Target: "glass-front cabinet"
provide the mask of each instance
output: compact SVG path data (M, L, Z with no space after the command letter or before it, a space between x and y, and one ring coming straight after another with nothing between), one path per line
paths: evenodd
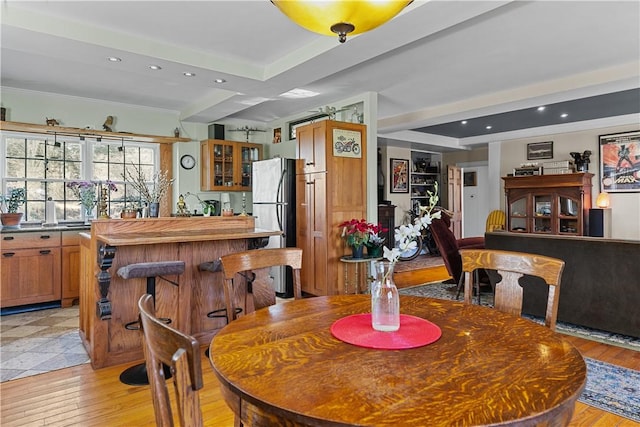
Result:
M594 175L587 173L576 173L574 174L530 176L504 177L507 212L507 230L513 232L548 234L588 235L588 211L591 207L591 180Z
M252 165L253 161L261 160L262 154L262 146L258 144L209 139L201 142L201 191L251 191L252 183Z

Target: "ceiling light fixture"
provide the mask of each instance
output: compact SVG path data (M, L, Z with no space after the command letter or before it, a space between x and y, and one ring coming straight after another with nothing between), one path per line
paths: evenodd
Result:
M220 78L218 78L214 80L215 83L220 84L227 82L225 81L227 80Z
M148 67L152 70L160 70L163 68L157 65L151 65Z
M363 33L380 26L394 17L412 1L400 1L396 0L384 1L304 1L270 0L278 9L290 19L307 30L325 35L338 34L340 44L344 43L348 34L353 35Z
M545 110L547 108L544 106L539 106L537 109L537 111L541 112Z
M117 57L107 57L108 61L113 62L120 62L122 61L121 58Z
M193 77L197 74L190 72L184 72L183 75L187 77Z
M462 122L461 120L461 124L466 125L467 124L467 120L463 120Z
M564 118L568 117L568 113L563 113L559 116L562 118Z
M486 128L488 130L492 129L492 126L491 125L487 125Z

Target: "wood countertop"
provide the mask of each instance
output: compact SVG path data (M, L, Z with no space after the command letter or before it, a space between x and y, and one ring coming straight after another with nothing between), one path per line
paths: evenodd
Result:
M146 245L149 244L170 243L193 242L225 240L268 237L281 234L279 231L271 231L259 229L220 229L216 230L187 230L146 232L142 231L128 233L106 234L97 234L95 238L109 245L116 246Z

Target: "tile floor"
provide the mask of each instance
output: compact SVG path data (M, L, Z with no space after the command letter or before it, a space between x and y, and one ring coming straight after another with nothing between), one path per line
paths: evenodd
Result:
M77 305L69 308L50 309L0 316L0 382L24 377L89 362L89 358L81 342L78 331L79 309Z

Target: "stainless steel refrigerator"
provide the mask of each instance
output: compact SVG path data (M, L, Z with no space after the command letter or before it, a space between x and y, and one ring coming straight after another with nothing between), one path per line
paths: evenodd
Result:
M295 159L273 158L252 163L252 197L253 201L252 214L255 218L255 224L256 228L281 231L283 235L270 237L267 248L296 247L295 184ZM271 273L273 278L276 295L285 298L293 297L293 280L291 268L273 267Z

